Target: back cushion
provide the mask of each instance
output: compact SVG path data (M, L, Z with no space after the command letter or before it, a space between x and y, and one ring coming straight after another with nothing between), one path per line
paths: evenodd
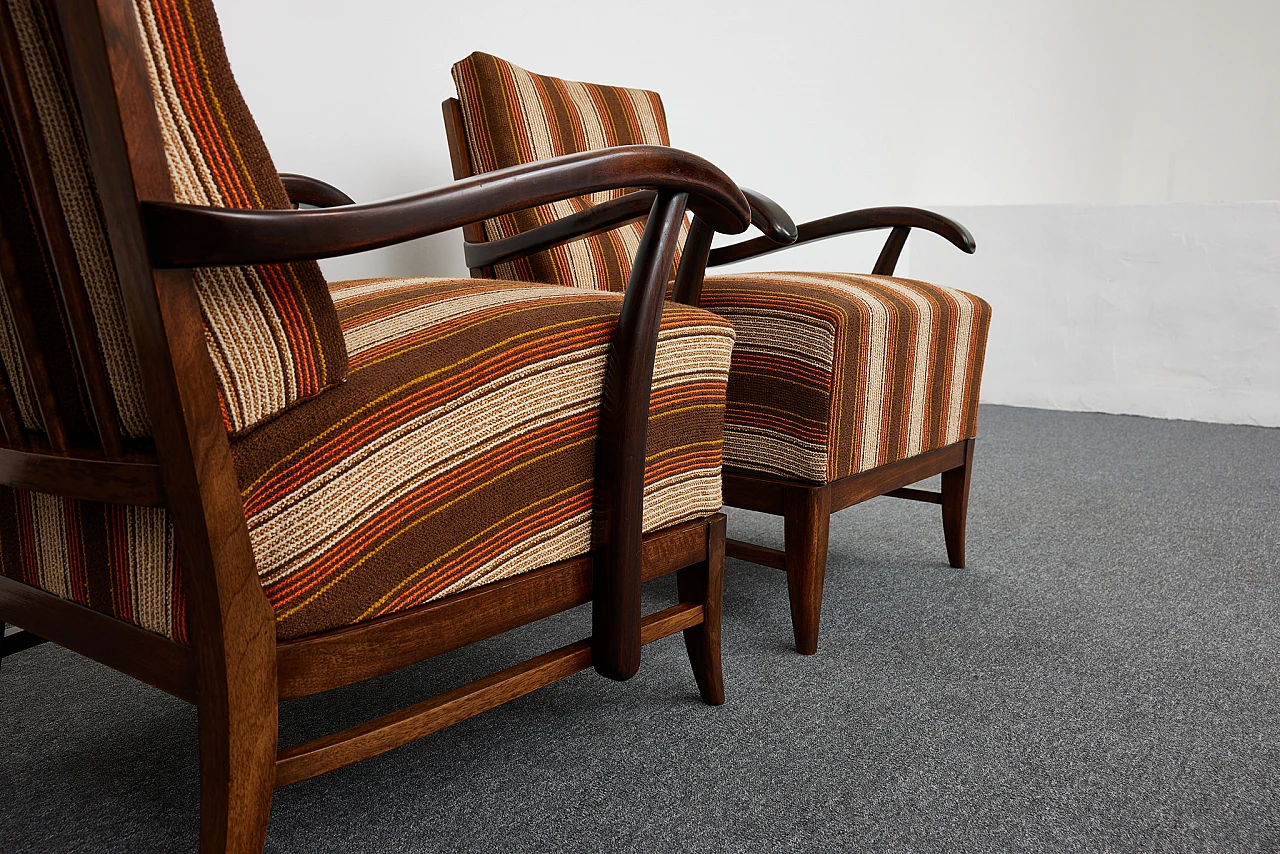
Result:
M656 92L571 81L534 74L497 57L477 52L454 65L452 71L462 109L468 147L474 169L480 173L578 152L632 144L670 145L662 102ZM644 226L643 221L494 267L497 277L615 291L624 290ZM623 189L580 197L485 221L486 238L495 240L515 235L623 195ZM679 239L682 246L687 226Z
M211 0L134 0L175 195L179 202L245 209L285 209L290 204L259 132L231 74ZM342 380L346 370L346 351L325 280L315 262L282 265L202 269L194 272L228 431L240 433ZM63 50L50 0L8 0L61 203L90 302L124 435L147 436L151 427L141 391L140 368L127 331L120 291Z

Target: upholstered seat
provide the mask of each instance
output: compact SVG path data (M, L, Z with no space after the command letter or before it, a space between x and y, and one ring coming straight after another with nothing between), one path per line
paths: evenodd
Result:
M686 232L686 258L673 283L671 297L710 309L733 323L737 338L729 384L724 455L726 504L785 516L786 552L730 540L727 554L786 569L797 647L804 653L816 650L830 513L883 493L941 504L948 557L954 567L964 566L964 534L979 389L991 310L980 298L941 286L891 277L911 228L935 231L966 251L974 251L973 239L961 226L931 212L899 207L856 211L796 226L776 202L752 193L753 220L766 236L712 251L710 232L697 223ZM569 80L530 72L503 59L477 51L453 66L458 98L443 105L457 179L573 152L639 143L671 145L663 105L657 92ZM624 287L638 224L616 214L617 229L558 244L551 240L555 221L591 209L601 221L627 206L615 194L586 197L488 220L463 231L471 258L473 275L618 290ZM705 278L703 269L776 251L788 240L803 242L873 228L893 229L872 275L775 272ZM520 234L535 250L523 255L470 253L482 243L509 242ZM907 486L941 472L943 491L930 493ZM742 117L743 139L749 143L752 117Z
M522 283L417 278L334 283L331 287L347 346L349 362L346 382L237 438L231 446L260 578L276 613L279 637L297 637L377 617L589 552L596 425L607 347L618 320L621 295ZM720 465L723 404L733 338L729 324L706 311L675 306L664 313L657 351L646 453L645 532L715 512L721 506Z
M737 337L729 383L724 464L743 469L824 484L973 437L976 433L976 406L990 307L982 299L954 289L901 278L835 273L770 272L705 278L700 304L733 323Z

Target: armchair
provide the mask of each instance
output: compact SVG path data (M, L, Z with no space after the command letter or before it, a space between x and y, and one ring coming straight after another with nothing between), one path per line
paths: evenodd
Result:
M211 0L5 0L0 5L0 281L0 620L27 630L0 643L5 655L45 638L195 704L199 719L202 852L260 852L274 789L382 753L589 667L618 680L636 673L642 645L682 630L703 700L723 703L719 634L723 533L718 476L731 327L700 309L663 310L663 297L686 207L728 233L748 227L749 205L730 180L706 161L673 149L637 146L534 163L380 203L291 211L286 185L300 202L350 202L322 184L278 175L229 71ZM624 296L508 282L403 279L326 283L313 259L364 251L568 197L634 185L654 192ZM299 745L278 746L278 703L386 673L590 601L593 635L394 713ZM676 572L679 603L642 616L640 584Z
M963 567L969 486L977 427L977 403L991 306L976 296L934 284L892 277L911 229L935 232L966 253L975 251L974 239L961 225L935 213L903 206L857 210L795 226L785 210L761 194L744 190L759 237L712 250L713 223L692 217L671 291L674 301L709 309L732 322L737 336L729 383L725 446L725 504L784 516L785 550L728 540L727 554L786 571L795 642L800 653L816 652L831 513L880 495L940 504L948 559L952 567ZM489 54L475 53L453 66L458 98L444 101L444 123L457 179L551 156L638 142L670 144L660 97L653 92L572 81L532 73ZM486 220L463 229L471 274L616 290L626 287L627 249L644 223L643 199L635 193L593 196ZM704 270L834 236L887 228L890 233L871 274L786 272L707 277ZM909 484L942 473L941 493L912 488ZM594 235L582 240L568 232L592 222Z

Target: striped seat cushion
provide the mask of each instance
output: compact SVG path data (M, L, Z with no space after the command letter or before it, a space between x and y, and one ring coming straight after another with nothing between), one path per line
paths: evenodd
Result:
M282 209L290 205L264 142L232 76L211 0L132 0L141 31L174 194L178 202L231 208ZM324 278L315 262L206 269L193 272L228 430L240 433L342 380L347 362L343 338ZM95 321L97 335L123 435L141 437L151 433L138 364L125 318L123 301L55 15L47 0L3 0L13 21L60 204ZM14 360L9 318L0 317L0 359L18 396L21 418L30 429L43 429L34 410L24 402L26 381ZM33 242L18 253L19 272L30 291L54 288L40 234L32 233ZM12 189L0 196L0 215L9 234L27 235L34 221L31 199ZM42 338L56 338L65 334L60 310L39 314ZM16 161L15 138L7 116L3 133L8 156ZM8 182L9 165L0 168L0 182ZM67 404L75 428L77 405Z
M405 279L350 282L333 286L351 359L347 381L231 442L260 579L277 614L279 638L291 638L355 623L589 552L595 431L607 348L618 319L621 297L562 287L463 280ZM0 488L0 573L187 643L184 596L171 525L165 510L98 504ZM655 368L646 457L644 531L651 531L718 510L724 406L733 334L730 324L703 310L669 306L663 317Z
M568 154L630 144L670 145L662 102L656 92L572 81L531 73L498 57L478 52L453 65L453 74L462 110L471 162L477 174ZM642 221L494 267L497 278L567 285L596 290L624 291L644 225ZM513 236L622 195L626 190L614 190L571 199L485 221L484 226L488 241ZM687 222L678 240L681 247L687 234Z
M273 419L231 444L263 587L277 612L279 636L295 637L384 615L463 590L589 552L594 442L606 354L618 318L621 296L562 287L460 280L407 279L347 282L332 287L351 358L346 383ZM733 334L729 323L698 309L669 307L663 318L657 353L648 437L644 529L649 532L719 508L723 409Z
M700 305L732 322L737 337L729 384L724 453L725 466L824 483L976 436L978 395L991 310L986 302L964 292L908 279L836 273L760 273L706 278Z

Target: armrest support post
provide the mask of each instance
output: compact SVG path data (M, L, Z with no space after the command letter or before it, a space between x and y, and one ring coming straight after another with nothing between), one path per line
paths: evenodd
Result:
M668 280L688 199L687 193L659 190L635 256L608 365L603 394L600 432L598 438L592 539L594 566L593 615L593 657L596 671L615 680L629 679L639 669L641 641L641 551L646 442L651 390L658 334Z

